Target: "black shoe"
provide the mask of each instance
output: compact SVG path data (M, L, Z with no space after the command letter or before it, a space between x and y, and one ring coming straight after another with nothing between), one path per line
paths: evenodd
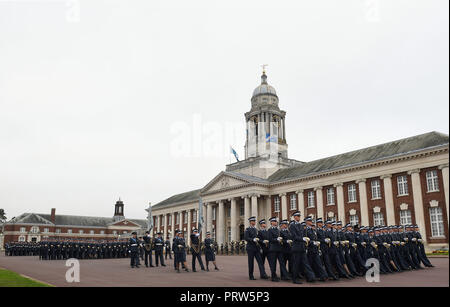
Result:
M278 282L281 280L277 277L272 277L271 280L273 282Z
M255 280L257 279L252 276L251 277L250 275L249 280Z
M148 268L149 266L146 264L145 266Z
M185 268L184 270L187 272L189 272L189 269Z
M205 271L205 268L201 268L202 271Z
M209 268L208 268L205 270L209 272Z
M219 268L217 267L215 267L215 270L219 271Z
M291 278L285 276L280 278L282 279L280 280L286 281L291 280Z
M135 266L131 266L131 268L135 268Z
M156 267L154 265L150 265L150 267Z
M327 278L323 277L318 280L322 282L328 281L327 280Z
M196 269L192 269L192 272L197 272Z
M259 278L263 279L268 279L270 278L266 275L264 275Z
M302 284L302 282L297 279L293 279L293 283L296 284Z
M140 266L138 265L136 265L136 268L140 268Z
M166 265L164 264L161 265L164 267L166 267Z
M180 273L180 270L178 269L176 269L177 273Z

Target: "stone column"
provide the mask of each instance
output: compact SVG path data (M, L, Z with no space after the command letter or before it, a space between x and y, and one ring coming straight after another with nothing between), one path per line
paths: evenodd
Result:
M345 208L344 198L343 183L337 183L333 186L336 187L337 199L337 207L338 215L337 219L341 221L342 221L343 225L347 224L346 223Z
M222 200L221 199L218 203L218 212L216 212L216 216L217 234L217 242L219 245L225 242L224 239L224 229L225 219L224 204Z
M305 211L304 196L304 190L302 189L297 191L296 190L297 195L298 205L298 212L299 210L301 214L304 218Z
M231 198L230 200L231 204L231 210L230 208L231 214L230 218L231 236L231 240L233 241L237 241L238 226L237 223L237 203L235 198Z
M180 230L184 232L183 225L183 211L179 211L178 213L179 217L179 226ZM185 234L184 234L185 236L187 235Z
M449 164L444 164L446 165L440 165L439 168L441 170L442 174L444 188L445 200L446 204L447 222L449 225Z
M245 228L249 227L249 223L248 218L249 220L251 212L250 205L250 200L249 196L245 196L241 197L244 199L244 222Z
M168 229L167 216L169 215L165 214L163 215L164 221L164 240L167 240L168 236Z
M415 217L415 221L418 226L423 240L427 241L426 231L425 224L424 211L422 193L422 189L420 179L420 169L416 169L408 172L409 175L411 175L412 186L413 192L412 190L414 205Z
M358 179L360 180L356 180L357 185L358 183L359 189L360 206L361 220L360 225L367 226L369 226L369 220L368 203L367 194L366 183L366 179Z
M204 214L206 210L207 212L207 216L205 220L203 221L206 221L206 227L207 231L211 233L212 236L212 205L213 204L209 203L205 207L203 211Z
M286 193L281 193L279 195L281 199L281 220L286 219L287 219L288 212L287 205L287 200Z
M316 191L317 207L317 218L322 218L323 220L327 220L326 219L323 215L324 215L323 194L323 192L322 187L317 187L313 190Z
M395 213L394 206L393 194L392 183L392 175L388 174L380 177L383 181L384 192L386 208L386 212L387 216L386 218L386 222L388 226L392 225L396 225Z
M271 195L267 195L266 197L265 195L265 203L266 201L265 208L265 219L269 219L271 217L272 211L272 200Z
M188 217L187 220L188 225L187 226L187 238L190 238L191 232L191 227L192 219L192 215L191 217L192 212L191 210L187 210Z
M255 216L257 222L259 221L258 216L258 195L254 194L251 197L251 216Z
M175 212L173 212L170 214L171 218L171 231L170 240L172 241L173 237L174 239L175 229ZM172 245L172 242L171 243Z

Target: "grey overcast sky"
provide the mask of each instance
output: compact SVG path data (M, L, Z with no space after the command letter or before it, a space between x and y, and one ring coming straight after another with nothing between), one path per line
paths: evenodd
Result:
M108 0L0 0L0 208L4 208L9 219L24 212L49 213L53 206L58 214L113 216L113 204L120 196L125 203L125 216L144 219L147 202L156 203L174 194L202 187L229 163L228 146L232 145L243 158L245 137L243 113L249 110L252 91L260 83L261 65L267 63L268 82L276 88L282 109L287 111L286 127L290 158L308 161L431 131L449 132L449 0L362 0L280 1ZM210 126L223 127L230 123L241 127L232 141L223 136L217 136L224 149L217 155L205 153L193 139L208 132ZM181 137L194 148L179 155L171 146L180 139L179 126L188 131ZM210 137L200 138L200 144Z

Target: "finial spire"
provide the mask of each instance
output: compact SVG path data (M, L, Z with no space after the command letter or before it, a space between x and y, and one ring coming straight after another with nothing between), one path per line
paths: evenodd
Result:
M266 73L266 68L268 65L269 64L265 64L261 65L261 66L263 70L263 75L267 74Z
M261 84L267 84L267 81L266 68L268 65L269 64L265 64L261 65L261 66L263 70L261 78Z

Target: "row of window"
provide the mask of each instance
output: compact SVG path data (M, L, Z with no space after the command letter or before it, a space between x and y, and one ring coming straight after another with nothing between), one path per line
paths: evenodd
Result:
M443 217L442 208L438 207L429 208L430 221L431 227L431 237L444 237L444 224ZM400 210L400 225L407 225L412 224L412 216L410 210ZM385 225L384 216L382 212L373 213L374 226L381 226ZM359 220L358 215L349 215L349 223L355 225L359 224Z
M427 192L434 192L439 191L438 175L436 170L426 171ZM398 196L403 196L408 195L408 178L405 174L397 177ZM379 179L371 180L371 191L372 199L382 199L381 188L381 183ZM356 184L349 184L347 189L348 201L350 203L357 201L357 191ZM326 205L335 205L335 189L331 187L326 189ZM314 208L316 204L316 193L313 191L307 191L307 208ZM289 199L290 203L290 210L297 210L297 198L296 194L292 194ZM277 196L274 201L274 212L280 212L280 198Z
M39 233L40 232L40 228L38 226L34 226L30 228L30 233L35 234ZM26 227L20 227L20 232L22 233L26 233ZM43 233L45 234L50 232L49 228L43 228ZM55 233L58 234L62 233L61 232L61 229L55 229ZM73 230L71 229L67 229L67 233L70 234L74 233L73 232ZM78 232L79 234L83 234L85 233L84 230L79 230ZM95 234L95 231L93 230L89 230L89 234ZM100 234L105 234L105 231L101 229Z

